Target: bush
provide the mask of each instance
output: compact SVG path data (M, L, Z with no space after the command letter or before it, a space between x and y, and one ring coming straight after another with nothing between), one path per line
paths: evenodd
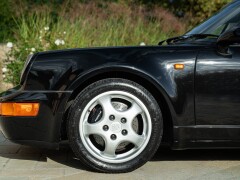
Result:
M189 21L190 25L195 25L201 22L209 17L223 7L223 6L232 1L233 0L160 0L162 1L156 0L132 0L132 2L148 4L149 5L157 4L163 7L170 9L173 13L179 17L184 17L185 20Z
M105 8L109 5L111 6L112 2L116 2L119 4L131 5L134 4L146 4L150 7L157 5L169 9L176 15L182 18L185 14L184 22L188 21L191 26L195 25L199 23L210 16L217 11L224 5L233 0L160 0L162 1L156 0L70 0L72 1L66 0L0 0L0 25L1 29L0 34L0 43L7 39L12 39L13 33L14 28L15 30L15 25L14 21L23 15L26 16L36 11L42 11L47 10L52 14L50 15L56 19L61 16L61 12L59 12L59 9L64 8L69 11L72 9L67 6L71 5L86 4L97 4L100 8Z
M1 29L0 34L0 42L2 42L8 38L11 38L12 34L13 36L13 31L12 31L15 27L15 23L13 15L12 9L10 8L12 4L11 3L10 1L6 0L1 0L0 3L0 25Z
M188 20L191 26L194 26L199 23L211 16L216 12L222 8L223 6L232 1L233 0L164 0L164 2L162 5L168 8L178 16L183 17L185 16L185 20Z
M5 62L4 68L8 68L5 77L5 81L12 83L15 85L19 83L19 77L26 58L29 54L41 51L69 48L101 46L112 46L135 45L139 45L142 41L146 44L156 44L160 41L170 36L183 33L185 29L183 24L169 12L159 7L153 7L150 11L147 7L139 6L130 7L125 4L109 3L105 6L100 6L96 3L78 3L69 5L70 11L60 11L58 18L54 20L50 12L41 13L36 13L26 17L21 15L17 24L17 29L12 47Z
M233 0L215 0L211 1L207 0L186 0L186 4L188 4L188 6L184 8L184 7L182 8L186 10L184 11L191 15L192 19L191 17L190 23L194 25L199 23L206 19L219 10L225 5Z

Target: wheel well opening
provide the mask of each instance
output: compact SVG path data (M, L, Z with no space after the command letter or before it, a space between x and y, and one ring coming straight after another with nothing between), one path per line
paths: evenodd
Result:
M73 102L73 101L80 92L89 85L93 83L102 79L111 78L121 78L133 81L139 84L148 90L153 96L156 100L162 112L164 128L163 131L163 135L162 142L164 143L171 144L173 140L173 125L170 110L166 101L162 94L159 91L156 86L144 78L134 74L125 72L119 72L113 71L115 72L109 72L96 75L82 83L72 94L68 102ZM66 126L68 113L69 109L67 109L65 114L63 118L63 121L61 127L61 140L66 140L67 138Z

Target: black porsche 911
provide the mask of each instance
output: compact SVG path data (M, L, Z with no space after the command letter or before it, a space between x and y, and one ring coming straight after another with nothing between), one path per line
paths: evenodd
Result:
M0 123L3 133L9 140L21 144L58 149L60 142L67 139L76 156L84 163L97 171L115 173L131 171L141 166L151 158L161 144L167 144L173 149L210 148L240 148L240 1L233 1L218 13L184 35L160 42L158 46L120 47L77 49L43 52L29 56L22 72L20 85L3 93L0 100Z

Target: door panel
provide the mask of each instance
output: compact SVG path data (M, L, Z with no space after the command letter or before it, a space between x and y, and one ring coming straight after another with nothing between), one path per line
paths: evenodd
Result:
M208 50L199 52L199 54L196 65L195 84L195 101L196 123L198 125L240 125L240 46L233 46L229 48L232 53L232 56L224 56L219 54L214 50Z

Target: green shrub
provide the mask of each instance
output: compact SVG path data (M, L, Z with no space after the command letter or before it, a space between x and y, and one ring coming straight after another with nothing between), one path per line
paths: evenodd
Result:
M130 1L138 3L142 3L147 4L151 6L153 4L157 4L161 6L169 9L178 16L182 17L185 15L184 19L189 21L191 25L195 25L208 18L209 17L228 3L232 1L233 0L160 0L162 1L156 0L128 0Z
M167 0L163 0L164 3L160 3L164 6L168 8L178 16L184 16L185 14L185 19L189 21L191 26L198 24L212 15L223 7L223 6L232 1L233 0L173 0L171 1Z
M219 10L225 5L233 0L210 0L212 1L206 0L186 0L186 4L187 2L188 6L185 11L187 11L192 17L192 19L190 20L192 24L197 24L201 22L206 19Z
M0 42L2 42L6 39L10 39L13 34L13 29L15 28L15 24L13 16L13 13L11 7L11 1L5 0L1 0L0 3L0 25L1 29L0 34Z
M136 6L135 8L131 8L123 4L110 3L104 10L95 3L88 4L79 4L79 6L73 6L69 12L65 12L55 20L52 17L51 13L47 12L43 13L37 13L26 17L21 15L17 24L13 46L9 52L8 57L4 63L4 67L8 70L5 74L5 81L12 83L15 85L19 83L19 77L26 58L29 54L41 51L69 48L73 48L99 46L115 46L138 45L142 42L149 45L152 44L156 44L161 40L173 35L180 34L184 31L184 27L172 14L161 8L157 7L153 8L150 13L144 6Z
M217 11L224 5L233 0L159 0L98 0L45 0L0 0L0 25L1 29L0 34L0 43L7 39L12 39L13 33L15 26L14 20L17 20L19 16L27 16L32 13L36 11L48 10L53 18L57 19L62 14L58 10L64 8L69 11L71 11L71 5L85 4L94 3L103 9L113 2L120 4L134 5L139 4L146 4L151 7L156 4L159 6L164 7L169 9L178 16L183 16L185 13L184 22L188 21L191 26L195 25L199 23L210 16Z

